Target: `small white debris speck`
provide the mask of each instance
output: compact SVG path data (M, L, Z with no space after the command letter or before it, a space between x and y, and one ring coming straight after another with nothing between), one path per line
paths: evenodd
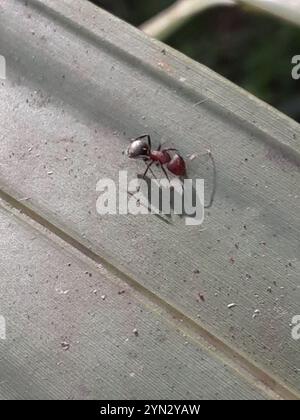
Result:
M256 309L253 314L252 317L252 319L254 319L260 314L260 310L258 309Z
M106 295L102 295L101 298L103 300L107 299L106 298Z
M231 309L235 307L236 305L236 303L231 303L226 306L230 309Z
M53 171L48 171L47 174L49 175L53 175Z
M63 290L62 288L58 287L55 288L56 292L60 293L58 294L63 294L65 295L69 293L69 290Z
M193 161L197 156L197 154L192 154L188 156L189 160Z

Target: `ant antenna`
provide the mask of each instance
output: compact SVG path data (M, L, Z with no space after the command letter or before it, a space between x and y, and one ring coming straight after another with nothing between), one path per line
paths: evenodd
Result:
M213 169L213 187L209 203L208 204L203 207L205 208L210 208L213 204L216 191L217 183L217 172L216 167L215 160L210 149L208 149L207 152L210 159L212 163Z

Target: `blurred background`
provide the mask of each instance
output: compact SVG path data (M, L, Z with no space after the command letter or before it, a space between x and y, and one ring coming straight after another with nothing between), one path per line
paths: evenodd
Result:
M205 11L195 16L164 41L169 45L214 70L273 106L300 122L300 80L294 80L291 76L291 58L300 53L300 28L276 18L258 12L242 10L241 8L220 6ZM93 0L94 3L135 26L139 26L175 2L174 0Z

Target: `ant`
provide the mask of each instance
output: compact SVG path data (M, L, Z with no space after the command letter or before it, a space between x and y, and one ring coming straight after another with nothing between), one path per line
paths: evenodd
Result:
M171 151L178 152L178 150L174 148L166 148L162 149L162 144L156 150L152 150L151 141L150 135L144 134L134 139L127 149L128 158L141 159L148 163L142 178L145 178L148 171L154 163L160 166L164 173L167 179L170 181L168 174L165 169L164 164L171 173L177 176L182 177L186 176L186 167L184 159L178 153L174 153L172 157L169 152Z
M142 159L147 165L146 169L141 178L145 179L148 171L150 170L153 175L155 176L150 167L155 163L160 166L168 180L171 181L164 166L173 174L179 177L182 183L182 179L187 176L186 166L185 161L175 148L162 148L161 143L156 150L152 150L151 139L149 134L143 134L132 141L127 150L127 154L129 158L138 159ZM203 207L210 208L213 203L216 190L216 165L212 154L209 149L207 152L213 166L213 171L214 177L213 188L209 203ZM176 152L170 156L170 152Z

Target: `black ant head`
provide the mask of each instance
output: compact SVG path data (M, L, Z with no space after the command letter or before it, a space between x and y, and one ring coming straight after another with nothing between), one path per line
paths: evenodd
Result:
M149 157L150 151L150 147L147 141L139 139L138 140L134 140L129 146L127 150L127 154L129 158L133 158L135 159L139 158L144 159Z

